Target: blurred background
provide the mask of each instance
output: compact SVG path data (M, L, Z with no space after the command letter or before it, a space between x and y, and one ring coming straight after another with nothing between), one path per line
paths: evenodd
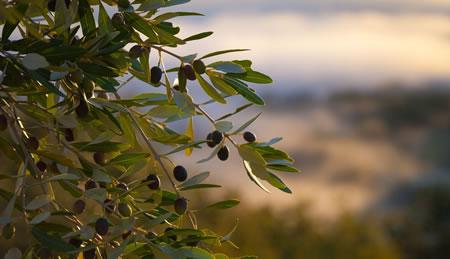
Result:
M237 127L261 111L263 115L249 128L261 142L276 137L284 138L274 146L286 151L296 160L295 166L303 171L299 174L278 173L294 193L289 195L272 188L270 194L264 193L248 179L236 150L232 149L229 161L223 163L217 159L201 164L195 162L209 155L210 149L195 150L190 159L181 154L172 159L185 166L191 175L210 170L212 175L208 183L222 184L222 190L189 194L193 206L199 208L224 198L240 198L241 205L226 211L199 211L200 227L208 227L217 233L225 235L239 222L232 239L240 248L222 247L230 255L251 254L266 258L447 258L450 245L450 2L446 0L378 0L368 1L346 0L278 0L217 1L197 0L188 4L170 8L166 11L193 11L203 13L204 17L175 18L173 22L181 27L181 36L187 36L205 31L215 31L212 37L183 46L174 52L183 55L197 53L201 55L218 50L249 47L251 51L217 57L224 60L251 59L255 70L268 74L274 79L274 84L254 86L267 102L265 107L252 107L230 119ZM230 98L230 106L210 105L204 108L216 118L245 103L240 96ZM140 92L163 91L134 81L121 92L124 97L133 96ZM205 119L195 118L195 137L203 140L212 127ZM193 82L187 85L196 102L209 100ZM170 125L183 133L187 124L185 120ZM166 67L178 66L178 62L167 57Z

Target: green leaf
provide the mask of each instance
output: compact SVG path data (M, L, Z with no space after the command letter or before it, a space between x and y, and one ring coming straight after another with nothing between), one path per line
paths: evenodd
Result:
M154 42L158 42L158 38L149 22L148 22L143 18L137 14L136 13L124 12L124 16L128 23L134 28L148 37L150 41Z
M258 177L267 181L270 177L265 167L265 161L261 154L259 154L256 150L251 148L251 147L244 145L239 145L238 150L239 154L244 161L248 162L250 168L252 173Z
M77 175L69 173L63 173L65 174L61 174L50 177L43 180L38 183L40 184L48 182L64 180L77 180L80 178Z
M194 131L193 122L193 118L194 117L190 116L188 124L186 128L186 133L185 131L186 136L190 137L193 141L194 137ZM184 150L187 157L189 157L191 155L193 148L191 147Z
M107 163L110 165L119 165L127 167L136 163L139 161L147 159L149 156L150 158L150 154L146 153L123 153L125 154L121 154L112 159Z
M166 0L166 3L164 7L168 7L177 5L184 4L190 2L190 0Z
M282 140L282 138L280 137L276 137L278 138L274 138L267 142L259 143L256 145L256 147L260 147L269 146L278 142Z
M79 0L79 7L78 11L80 19L80 21L82 29L84 35L88 35L88 34L96 29L96 26L94 17L88 0Z
M35 53L29 53L22 59L22 63L27 69L31 70L35 70L49 66L49 64L45 58L45 57Z
M185 63L189 63L191 62L196 58L197 54L192 54L190 55L189 55L181 57L181 60Z
M158 225L162 223L170 217L172 216L172 213L170 212L159 216L155 218L150 220L147 222L142 226L141 227L145 229L150 228L151 228Z
M155 23L159 23L166 20L176 17L183 16L204 16L203 14L192 12L169 12L160 15L155 18L154 19Z
M177 187L183 188L184 187L189 187L198 184L202 182L208 177L209 177L210 173L211 172L203 172L199 174L187 180L187 181Z
M181 109L188 115L194 115L195 113L195 107L191 95L190 97L187 93L183 93L176 91L173 96L173 98L177 106Z
M169 33L164 30L161 29L157 26L153 26L154 31L156 31L160 39L161 39L168 42L178 44L185 44L185 42L181 39Z
M224 104L228 103L226 101L211 85L198 74L196 73L197 80L198 80L200 85L207 95L209 96L216 101L220 103Z
M215 254L214 255L215 259L229 259L229 257L225 254L221 253L217 253Z
M262 113L258 113L255 117L251 118L250 120L246 122L240 127L235 131L233 132L235 133L239 133L243 131L244 130L256 120L261 114Z
M233 78L225 77L224 79L226 83L227 83L233 87L236 91L246 99L251 102L260 105L265 105L263 99L253 92L251 88L248 88L248 86L242 82L237 79Z
M144 48L142 51L142 53L139 58L140 64L144 74L144 82L151 84L151 80L150 63L150 55L149 57L150 52L146 49Z
M127 141L133 148L137 150L141 150L141 148L139 143L137 140L135 132L131 122L126 113L120 113L119 120L120 123L124 132L124 135Z
M29 223L30 224L37 224L42 222L48 218L51 214L51 213L47 211L47 212L42 213L35 216Z
M78 198L82 197L83 193L82 192L71 185L63 181L58 181L58 183L61 187L62 188L66 191L70 193L70 195L74 198Z
M211 75L209 77L211 81L215 88L222 92L230 95L234 95L238 93L237 92L233 87L228 84L221 78Z
M231 50L226 50L214 52L208 54L200 58L201 59L209 58L210 57L219 55L228 53L233 52L248 51L251 49L229 49Z
M274 164L267 164L266 167L267 168L279 171L289 172L293 172L296 173L300 172L297 168L290 166L286 165Z
M113 31L113 27L110 19L107 13L107 12L103 6L103 5L100 0L99 2L99 6L98 25L100 27L98 27L101 34L105 35Z
M203 163L208 161L212 159L219 151L222 147L221 145L217 145L213 151L207 158L197 161L197 163Z
M67 252L73 250L75 250L75 247L68 243L64 242L62 238L58 235L56 234L52 234L52 235L42 232L38 229L38 228L34 227L32 229L32 233L36 240L43 244L44 245L50 248L60 252Z
M244 164L244 168L245 168L250 179L259 187L263 190L268 193L270 193L270 191L259 181L257 177L253 174L252 169L249 162L244 160L243 162Z
M139 8L136 10L141 11L152 11L164 6L165 5L165 1L163 0L145 0L147 1L143 1L143 2Z
M46 205L52 201L54 199L49 195L43 194L35 197L32 201L28 203L25 207L26 210L34 210Z
M187 41L199 40L207 37L213 34L213 32L211 31L207 31L209 32L204 32L190 36L184 39L185 43Z
M292 192L284 183L281 179L274 174L273 174L269 172L269 173L271 177L268 181L271 185L279 189L284 192L291 194L292 194Z
M232 122L228 121L217 121L215 124L215 128L220 132L225 133L229 131L233 128L233 126Z
M191 141L191 138L185 135L177 134L171 134L169 135L159 136L151 139L154 141L160 142L164 144L185 144Z
M42 157L44 157L49 159L59 164L70 167L75 167L75 165L71 159L59 153L54 153L49 151L43 150L37 150L32 152Z
M213 204L206 207L206 208L211 209L226 209L234 207L238 205L239 205L240 201L237 199L230 199L232 200L227 200L216 203Z
M116 70L116 69L112 67L94 63L90 62L77 62L78 66L84 71L86 71L85 74L87 76L98 84L99 84L97 79L96 81L96 77L102 76L109 77L116 77L120 75ZM93 77L89 77L89 75L94 75Z
M194 141L186 144L182 146L178 147L167 153L162 155L162 156L166 156L172 154L186 149L206 142L206 140L202 140L200 141Z
M295 161L286 153L282 151L269 146L259 147L261 146L257 147L255 147L255 150L263 156L266 161L269 160L285 160L291 162ZM252 144L249 144L249 146L252 146Z
M134 238L134 236L130 236L124 240L119 246L115 248L108 254L107 259L116 259L120 257L125 248Z
M210 184L197 184L193 185L185 187L180 188L180 190L184 191L197 189L212 188L218 188L222 187L220 185Z
M173 229L168 231L164 233L165 236L178 235L196 235L201 236L205 234L202 231L194 229L184 228L179 228L177 229Z
M2 30L2 42L5 43L13 32L17 26L19 22L23 19L23 17L29 6L29 3L24 2L15 3L16 6L15 9L12 14L13 15L15 16L13 22L11 19L7 19ZM5 5L5 3L2 4Z
M42 55L48 60L57 62L63 60L73 60L80 57L87 52L87 50L83 48L75 46L53 46L55 47L50 47L43 50L39 53Z
M273 80L268 76L259 72L258 72L251 70L246 70L246 73L244 74L227 74L227 76L235 77L245 81L250 82L262 84L268 84L273 83Z
M94 189L89 189L85 191L85 196L92 199L102 202L107 198L107 192L105 188L92 188Z
M107 141L99 143L91 144L89 143L91 142L81 142L73 143L72 146L80 150L80 151L97 152L115 152L125 150L129 148L130 146L129 144L118 142L114 142Z
M240 65L229 61L219 61L208 65L208 67L212 67L226 73L245 73L245 69Z

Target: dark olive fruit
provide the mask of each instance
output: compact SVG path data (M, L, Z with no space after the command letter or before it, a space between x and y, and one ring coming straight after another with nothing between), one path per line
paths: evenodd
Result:
M2 236L7 240L8 240L14 237L15 233L16 230L14 225L11 223L9 223L5 225L2 230Z
M39 142L38 138L34 136L30 136L27 140L26 143L26 147L30 150L37 150L39 147Z
M106 206L105 208L106 212L111 213L114 211L116 206L115 207L115 203L114 201L110 199L106 199L104 202L104 203Z
M191 65L187 64L184 67L184 71L186 78L192 81L196 80L196 76L194 70Z
M95 83L87 78L88 77L84 77L83 81L81 85L81 86L84 91L86 95L91 94L91 96L93 92L95 87Z
M76 70L70 73L69 78L70 76L70 80L78 84L79 85L81 85L82 84L84 79L84 75L82 71L78 69L79 70Z
M98 93L97 97L100 98L109 100L109 96L108 93L104 92L99 92L101 93Z
M132 208L127 204L123 203L119 203L118 206L118 210L121 215L125 217L130 217L132 214Z
M174 241L175 241L177 240L177 236L175 235L171 235L166 237L168 237L168 238L173 240ZM169 231L175 229L170 227L169 227L167 228L166 228L164 232L167 233Z
M152 239L156 237L158 235L154 232L149 232L146 236L147 239Z
M223 139L223 133L220 132L216 130L212 132L212 134L211 138L213 141L214 145L216 145L220 144Z
M175 200L174 205L175 212L180 215L184 214L187 208L187 202L185 198L179 198Z
M37 254L37 258L42 259L51 259L52 257L52 252L50 248L46 247L42 247L38 249Z
M206 67L203 61L201 60L195 60L193 63L194 70L199 74L201 74L205 73L206 69Z
M186 242L187 247L188 246L195 247L198 245L199 241L197 240L198 241L194 241ZM195 238L198 236L193 235L189 235L188 238Z
M59 174L60 172L58 168L56 163L55 162L51 162L53 163L50 165L50 169L52 171L50 172L57 173Z
M228 159L229 155L229 150L227 146L225 145L218 151L217 155L220 160L224 161Z
M69 128L66 128L64 132L65 140L69 142L71 142L75 140L73 130Z
M96 250L97 249L93 248L92 249L84 251L83 252L83 258L86 259L94 259L96 255Z
M36 164L36 165L41 172L44 172L45 171L47 167L46 163L41 160L39 160Z
M152 84L156 84L159 83L162 77L162 72L160 68L156 66L154 66L153 68L152 66L150 73L151 71L151 82Z
M212 133L209 133L207 136L207 145L211 148L215 147L216 145L214 141L212 139Z
M124 239L124 240L133 233L132 232L131 230L127 231L126 233L122 234L122 239Z
M104 165L106 162L105 153L103 152L95 152L93 156L94 161L98 164L100 165Z
M84 100L80 100L79 104L75 110L76 113L78 117L83 118L88 116L89 112L89 107L88 103Z
M146 179L146 181L153 181L147 185L149 189L154 190L156 190L160 188L160 181L159 177L155 174L150 174Z
M55 12L56 8L56 0L50 0L48 3L47 7L50 11Z
M85 185L85 190L94 189L92 188L97 188L97 186L96 182L95 182L91 180L90 180L86 182Z
M173 169L173 173L176 180L180 182L182 182L186 180L187 178L187 172L185 168L183 166L179 165Z
M95 224L95 229L98 234L102 236L106 235L108 232L109 225L107 220L104 218L98 218Z
M133 59L139 58L142 54L143 53L143 49L142 46L138 45L136 45L131 48L130 47L129 53L129 57Z
M116 13L112 16L111 21L114 28L118 29L124 25L125 24L125 20L123 14L121 13Z
M116 187L116 188L120 188L125 190L126 191L130 190L129 189L127 185L126 184L121 182L122 183L119 183Z
M251 143L256 141L256 137L253 133L246 131L248 132L244 132L243 137L247 142Z
M47 6L50 11L55 12L56 8L56 1L58 0L51 0L49 1ZM65 0L65 3L68 8L69 6L71 1L69 0Z
M77 248L81 248L80 247L82 243L82 240L74 238L70 238L69 241L70 244Z
M86 205L85 201L81 200L76 200L73 205L73 209L72 207L74 213L77 214L81 214L84 210L86 206Z
M0 131L2 131L6 129L8 125L7 120L7 118L2 114L0 114Z

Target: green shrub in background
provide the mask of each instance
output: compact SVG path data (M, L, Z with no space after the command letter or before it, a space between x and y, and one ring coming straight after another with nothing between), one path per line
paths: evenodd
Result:
M216 188L221 186L204 182L210 172L189 175L189 164L175 166L171 159L172 154L183 151L188 157L194 149L212 147L211 156L197 162L205 162L216 157L221 160L227 160L230 152L237 152L242 158L244 171L253 182L266 191L265 183L288 193L292 192L273 171L299 172L292 165L293 160L284 152L271 146L282 138L275 138L267 142L258 142L253 133L244 131L259 115L236 127L228 118L252 105L265 105L263 101L247 83L267 84L273 82L269 77L251 69L251 60L241 60L208 62L208 58L231 52L246 51L242 49L225 50L202 55L179 55L175 47L210 36L213 32L202 32L183 39L177 36L181 29L170 22L173 17L202 15L189 12L164 12L164 8L189 2L184 0L93 0L18 0L0 2L2 33L0 47L0 67L2 71L0 79L0 146L2 156L15 163L19 170L14 174L1 172L1 179L11 183L11 190L0 189L0 196L8 202L0 217L3 239L15 239L15 225L26 223L26 235L34 237L32 243L24 252L14 247L8 250L7 258L46 258L59 256L63 258L119 258L229 258L224 254L214 252L224 244L235 246L230 240L232 229L228 235L220 236L212 230L200 228L195 215L203 210L190 210L197 201L185 199L185 193L195 189ZM239 95L249 103L219 118L212 118L207 112L206 105L216 102L226 105L228 97ZM143 93L129 99L122 99L117 91L134 79L142 80L150 86ZM205 116L211 123L211 133L203 139L194 139L194 121L195 116ZM201 104L189 93L190 81L196 81L211 100ZM239 205L239 200L231 199L207 205L207 209L225 209ZM187 119L185 133L179 133L168 127L167 122ZM172 151L162 154L153 147L155 142L172 147ZM172 68L164 67L164 57L179 60L179 66ZM106 12L105 4L118 11L112 17ZM157 57L158 63L150 64L150 55ZM164 94L152 90L158 87L166 88ZM155 234L154 228L165 229ZM132 178L145 173L144 177Z

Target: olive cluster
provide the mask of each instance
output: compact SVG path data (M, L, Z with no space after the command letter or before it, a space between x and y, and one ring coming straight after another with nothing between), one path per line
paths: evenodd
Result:
M221 161L225 161L228 159L229 155L229 149L225 143L224 138L224 133L221 132L217 130L215 130L207 135L207 145L211 148L213 148L220 144L222 145L217 154L217 156ZM256 141L256 137L253 133L246 131L243 135L244 140L245 140L250 143L254 142Z
M145 180L144 181L144 182L148 182L147 187L151 190L156 190L160 189L161 185L161 182L159 177L155 174L149 174ZM187 209L187 200L183 197L178 197L174 202L174 209L176 213L180 215L184 214ZM176 180L180 182L182 182L186 180L188 175L186 170L183 166L179 165L178 165L174 167L173 171L173 175Z

